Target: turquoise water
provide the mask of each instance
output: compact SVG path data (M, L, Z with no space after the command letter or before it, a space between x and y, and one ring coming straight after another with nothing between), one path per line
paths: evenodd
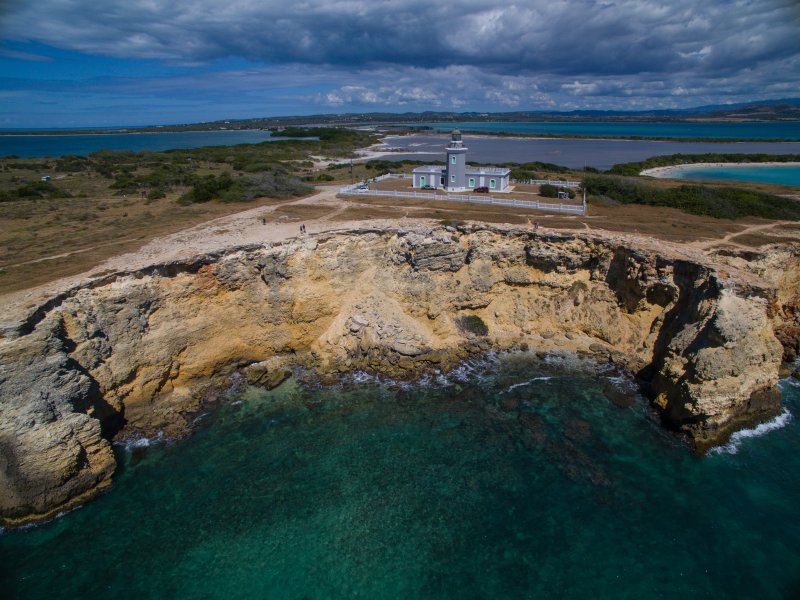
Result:
M526 355L505 356L467 365L450 378L412 387L369 381L330 388L302 386L292 381L273 392L247 390L237 403L219 408L189 440L153 444L144 451L119 449L123 464L112 492L52 523L0 536L0 586L4 598L704 598L792 598L800 594L800 430L795 415L800 407L798 390L786 385L786 412L767 435L738 438L724 451L698 460L653 421L642 398L620 390L627 384L615 375Z
M87 155L100 150L145 151L160 151L172 149L183 149L212 146L259 143L271 140L269 131L250 130L238 131L181 132L109 134L28 135L0 135L0 156L14 155L24 157L60 156L69 154L80 155Z
M749 181L796 186L800 186L800 166L794 165L766 166L749 165L745 166L703 167L689 167L672 171L668 174L670 178L699 180L718 180Z
M457 128L469 131L492 133L567 135L599 137L634 137L649 138L770 140L775 139L800 140L800 121L786 122L640 122L468 122L446 123L421 123L437 130L448 131Z

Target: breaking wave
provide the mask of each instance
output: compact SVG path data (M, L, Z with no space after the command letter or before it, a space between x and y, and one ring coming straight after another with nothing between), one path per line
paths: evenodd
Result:
M771 420L761 424L751 429L745 429L734 433L725 445L715 447L710 450L708 454L737 454L744 440L750 438L763 436L771 432L782 428L789 424L792 419L792 415L789 410L784 408L783 412Z

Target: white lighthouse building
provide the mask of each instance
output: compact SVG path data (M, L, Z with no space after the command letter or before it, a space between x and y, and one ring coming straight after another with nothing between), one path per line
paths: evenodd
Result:
M468 166L466 162L467 149L463 144L461 132L456 129L451 133L451 141L446 149L447 161L444 168L439 165L429 165L417 167L413 171L413 187L426 189L435 188L442 188L450 192L457 192L472 191L477 188L487 188L489 192L501 192L506 190L509 184L510 169L504 168L481 168Z

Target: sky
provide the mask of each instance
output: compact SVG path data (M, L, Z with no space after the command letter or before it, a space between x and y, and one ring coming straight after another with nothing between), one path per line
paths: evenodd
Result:
M624 110L679 108L800 96L800 0L536 0L500 2L485 0L43 0L0 0L0 128L111 126L186 123L224 119L353 112L477 111L482 112L595 109Z

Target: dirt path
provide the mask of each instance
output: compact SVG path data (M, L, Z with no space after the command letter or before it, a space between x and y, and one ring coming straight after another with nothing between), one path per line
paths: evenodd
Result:
M736 237L773 228L779 226L794 223L794 221L776 221L759 225L754 225L746 227L740 231L730 233L718 239L690 242L690 245L699 250L708 250L715 246L726 245L732 245L738 247L750 249L749 247L738 244L732 240Z

